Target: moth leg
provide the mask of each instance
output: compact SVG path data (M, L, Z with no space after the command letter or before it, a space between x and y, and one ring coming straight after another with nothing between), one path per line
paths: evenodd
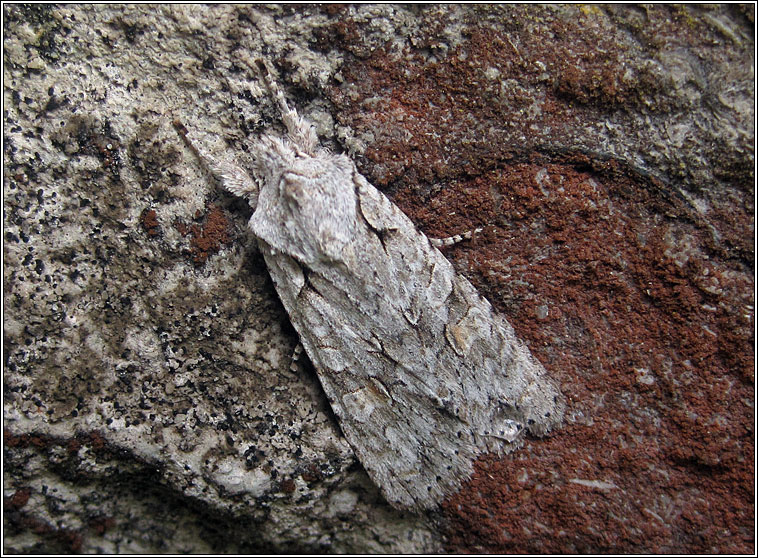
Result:
M429 238L430 243L435 247L439 248L453 245L465 240L470 240L474 234L478 234L484 230L483 226L478 228L459 234L443 238Z
M289 367L289 371L293 374L297 375L300 367L300 358L302 354L303 350L303 345L298 342L293 351L291 358Z

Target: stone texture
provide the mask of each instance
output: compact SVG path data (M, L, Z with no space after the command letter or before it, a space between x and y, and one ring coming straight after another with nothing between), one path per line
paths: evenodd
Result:
M754 6L695 6L229 6L5 5L4 10L4 515L6 552L415 552L440 550L503 552L754 553L754 218ZM217 138L209 150L248 160L246 138L279 123L269 99L237 54L266 55L297 107L315 122L327 146L350 152L367 178L387 193L431 236L446 236L487 224L481 236L446 250L448 257L509 319L570 398L564 429L509 456L480 459L475 477L436 514L424 517L396 512L383 502L342 437L312 370L287 371L295 337L245 225L250 210L216 186L171 126L174 119Z

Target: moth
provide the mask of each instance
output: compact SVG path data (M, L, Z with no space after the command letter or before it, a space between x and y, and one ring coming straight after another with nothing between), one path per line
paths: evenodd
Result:
M214 158L187 139L229 192L247 199L254 211L248 225L256 238L278 294L321 383L344 435L367 472L394 508L418 510L433 509L472 475L474 461L480 454L509 452L523 444L526 434L543 435L561 423L566 402L558 388L511 327L437 249L436 244L418 230L411 220L359 173L351 158L322 149L313 126L287 105L284 94L261 60L257 67L279 108L288 135L264 134L254 146L255 161L249 172L234 164Z

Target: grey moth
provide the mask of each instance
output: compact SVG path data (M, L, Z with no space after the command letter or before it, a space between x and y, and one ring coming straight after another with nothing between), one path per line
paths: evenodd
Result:
M255 165L247 171L197 150L228 191L247 199L254 211L249 222L282 303L317 374L343 432L370 477L393 507L418 510L434 508L471 476L475 459L482 453L506 453L522 445L526 434L543 435L561 423L566 399L509 324L446 259L433 242L420 232L407 216L359 173L347 156L323 150L312 126L285 103L285 96L261 61L258 68L280 109L287 136L263 135L255 145Z

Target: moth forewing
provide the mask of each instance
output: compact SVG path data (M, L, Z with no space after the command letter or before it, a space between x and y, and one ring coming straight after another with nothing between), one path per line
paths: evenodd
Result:
M268 72L264 77L281 109L289 134L286 138L265 135L257 144L257 167L251 170L258 182L245 187L247 172L210 162L211 169L223 168L220 178L232 193L255 192L250 228L258 240L278 294L316 371L345 436L368 473L391 504L399 508L433 509L471 475L475 458L482 453L510 451L523 443L526 432L542 435L561 423L565 402L559 390L511 327L454 267L404 213L364 178L346 156L330 154L316 145L312 128L285 103L283 94Z

